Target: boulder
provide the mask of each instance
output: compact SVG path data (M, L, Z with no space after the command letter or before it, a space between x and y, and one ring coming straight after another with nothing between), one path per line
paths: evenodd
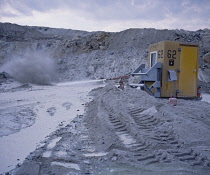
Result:
M210 53L208 53L204 55L203 58L204 62L206 63L210 63Z

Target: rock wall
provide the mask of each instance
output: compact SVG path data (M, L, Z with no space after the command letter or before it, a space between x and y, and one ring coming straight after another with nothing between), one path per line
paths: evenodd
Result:
M75 80L95 78L109 78L130 73L141 63L146 63L147 52L148 44L166 40L183 42L198 43L200 47L199 58L200 73L199 77L201 81L208 83L209 78L208 71L210 67L208 62L204 62L203 57L206 54L210 53L210 30L208 29L195 31L177 30L136 29L130 29L123 31L114 33L106 32L90 32L67 29L59 29L44 27L38 27L20 26L15 24L5 23L0 23L0 72L2 66L9 61L13 60L20 59L27 53L35 52L39 51L49 55L53 59L57 66L57 72L61 81L66 80ZM204 76L207 77L204 81Z

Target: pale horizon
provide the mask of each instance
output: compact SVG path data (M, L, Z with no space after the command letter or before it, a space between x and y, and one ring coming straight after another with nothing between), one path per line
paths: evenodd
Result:
M200 29L210 28L210 0L180 0L174 1L158 0L154 1L150 0L109 0L105 1L99 0L88 0L90 1L80 0L76 1L72 0L58 0L60 1L52 0L35 0L37 1L29 0L0 0L0 22L7 23L5 22L21 25L35 26L55 28L60 28L76 30L91 31L98 31L117 32L132 28L145 28L166 29L170 30L177 29L182 29L192 31L196 31Z

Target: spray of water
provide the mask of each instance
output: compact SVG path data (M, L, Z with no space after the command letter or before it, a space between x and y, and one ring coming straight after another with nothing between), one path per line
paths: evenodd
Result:
M51 84L56 78L56 69L55 64L51 58L45 54L41 52L31 52L33 53L28 53L24 54L21 58L14 58L12 59L4 65L1 69L2 70L9 73L15 79L20 82L25 83L31 83L35 84L44 85Z

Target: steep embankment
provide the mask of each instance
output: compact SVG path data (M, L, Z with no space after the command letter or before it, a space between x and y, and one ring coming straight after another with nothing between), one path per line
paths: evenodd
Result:
M0 66L11 60L15 60L23 58L26 53L35 53L39 52L39 57L43 57L42 60L45 61L46 54L53 59L57 66L57 70L60 80L76 80L90 78L108 78L123 75L131 72L140 64L146 62L148 44L166 40L195 43L199 43L200 46L199 61L200 68L199 73L199 77L201 81L208 83L210 75L208 59L205 64L202 57L210 52L210 30L207 29L195 31L175 30L138 29L130 29L120 32L115 33L105 32L93 32L77 31L69 29L59 29L44 27L34 27L22 26L6 23L0 23Z

